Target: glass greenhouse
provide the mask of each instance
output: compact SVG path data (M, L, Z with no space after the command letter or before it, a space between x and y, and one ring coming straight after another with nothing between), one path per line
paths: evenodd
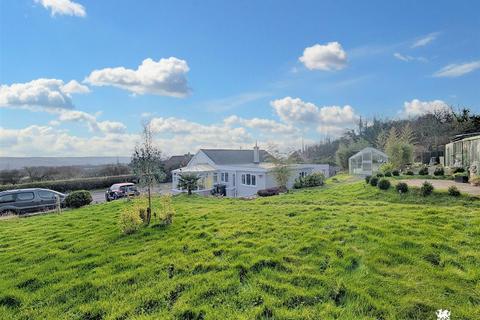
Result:
M475 163L480 163L480 135L476 135L452 142L446 145L445 160L445 165L451 167L462 167L467 168L471 165Z
M349 158L349 173L357 175L372 175L373 173L378 171L380 166L388 161L388 156L381 151L371 147L367 147L357 153Z

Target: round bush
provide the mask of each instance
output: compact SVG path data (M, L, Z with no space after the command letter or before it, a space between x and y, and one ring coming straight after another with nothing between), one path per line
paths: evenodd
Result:
M428 167L422 167L419 171L419 175L428 175Z
M68 194L66 198L65 199L65 203L67 207L76 208L82 207L82 206L90 204L92 201L92 197L89 191L85 190L79 190Z
M426 196L431 195L434 189L433 185L430 183L426 181L422 184L422 185L420 189L422 196Z
M376 174L376 177L380 177L378 178L383 177L384 177L384 174L380 172Z
M387 172L386 171L384 175L386 176L384 177L391 177L392 176L392 172L388 171Z
M397 192L402 193L407 193L409 189L407 183L401 182L397 184L395 188L396 188Z
M395 176L399 176L400 175L400 171L396 169L392 171L392 175Z
M410 170L406 172L405 175L413 176L414 174L414 172Z
M388 190L390 188L391 184L389 180L384 178L382 179L380 179L378 183L378 188L382 190Z
M444 175L444 171L443 167L439 167L434 170L434 175L437 176L442 176Z
M368 175L365 177L365 180L366 184L369 184L371 177L372 176Z
M448 189L448 194L452 196L456 197L460 196L461 193L460 192L456 186L450 186Z
M454 169L453 172L454 173L461 173L465 172L465 169L461 167L458 167Z
M378 180L378 177L371 177L370 181L369 182L371 186L377 186L379 178Z

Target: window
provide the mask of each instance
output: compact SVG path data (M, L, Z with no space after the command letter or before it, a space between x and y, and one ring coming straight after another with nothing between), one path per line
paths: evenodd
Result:
M251 174L242 174L242 184L246 185L250 185L255 186L256 184L256 176Z
M56 198L54 193L49 191L39 191L38 193L40 197L40 198L44 199L48 199L49 200L54 199Z
M0 203L4 203L13 202L14 200L14 194L10 194L2 196L0 198Z
M228 182L228 172L224 172L226 173L221 173L221 181L224 182Z
M22 193L18 193L17 195L17 199L18 201L22 201L33 200L34 198L34 193L32 192L26 192Z
M216 183L218 182L218 175L219 174L215 173L213 175L213 182Z
M307 172L303 171L299 173L299 175L302 179L303 178L308 175Z

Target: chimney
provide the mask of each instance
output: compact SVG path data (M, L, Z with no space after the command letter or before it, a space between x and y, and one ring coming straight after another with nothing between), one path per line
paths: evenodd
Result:
M254 149L253 156L253 162L257 164L260 163L259 146L258 148L257 141L256 143L253 149Z

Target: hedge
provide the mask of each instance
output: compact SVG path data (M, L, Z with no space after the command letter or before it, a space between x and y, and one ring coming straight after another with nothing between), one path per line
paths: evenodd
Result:
M54 190L60 192L66 192L85 189L87 190L107 188L116 183L129 182L136 182L137 178L133 175L123 175L119 176L113 176L101 177L85 178L62 180L42 181L10 185L0 185L0 191L15 189L34 188L42 188Z
M79 190L69 193L65 199L65 203L67 207L73 208L77 208L90 204L93 200L91 195L89 191L85 190Z

